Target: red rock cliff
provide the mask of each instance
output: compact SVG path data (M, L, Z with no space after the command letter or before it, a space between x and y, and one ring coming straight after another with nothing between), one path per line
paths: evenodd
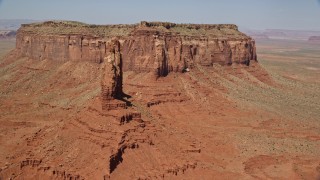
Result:
M255 41L239 31L236 25L208 25L186 24L180 24L156 22L141 22L140 24L128 25L108 25L104 26L90 25L74 22L61 22L52 21L44 23L23 25L18 31L17 36L17 50L20 56L26 56L33 59L43 60L47 59L55 61L89 61L97 63L101 63L108 57L113 38L119 39L124 71L132 70L142 72L149 71L153 71L157 72L159 76L164 76L173 71L181 71L185 68L191 68L197 63L208 66L214 63L225 65L234 63L249 64L251 60L256 60Z

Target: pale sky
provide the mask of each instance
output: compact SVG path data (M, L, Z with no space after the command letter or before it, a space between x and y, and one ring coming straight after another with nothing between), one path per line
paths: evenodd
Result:
M0 0L0 19L22 19L45 20L53 19L64 20L72 20L95 24L115 24L136 23L143 20L150 21L163 21L181 23L206 23L210 24L225 23L238 24L241 28L260 29L290 29L313 30L320 30L320 0Z

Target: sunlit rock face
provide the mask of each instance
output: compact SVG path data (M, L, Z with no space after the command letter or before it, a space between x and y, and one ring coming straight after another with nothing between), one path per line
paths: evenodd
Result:
M206 66L210 66L215 63L223 65L229 65L233 63L244 64L249 65L251 60L257 61L255 42L253 39L238 31L237 25L214 25L180 24L156 22L142 22L138 24L128 25L109 25L103 26L91 25L75 22L53 21L43 23L22 25L17 34L17 50L20 56L25 56L36 60L69 61L87 61L95 63L101 63L109 57L110 53L110 43L117 37L119 44L119 51L123 64L123 71L149 72L153 71L160 76L165 76L171 72L180 72L187 68L192 69L196 63Z

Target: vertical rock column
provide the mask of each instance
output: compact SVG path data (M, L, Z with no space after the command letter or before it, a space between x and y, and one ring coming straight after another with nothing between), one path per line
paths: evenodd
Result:
M122 76L123 72L122 71L122 62L120 48L120 44L118 40L114 40L108 45L107 49L109 50L106 55L103 62L102 69L101 91L102 93L102 109L105 110L113 110L119 108L126 108L126 104L123 102L118 100L122 98L123 93L122 88L122 81L123 77Z
M163 77L167 76L169 72L168 63L168 54L165 41L162 39L157 38L155 42L156 54L155 53L156 60L158 64L159 67L158 68L157 76L159 77Z

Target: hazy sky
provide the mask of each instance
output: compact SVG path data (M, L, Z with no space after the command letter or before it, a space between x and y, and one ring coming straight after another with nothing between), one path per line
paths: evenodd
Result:
M243 28L262 29L270 28L287 29L295 29L320 30L320 0L0 0L0 19L32 19L39 20L58 19L82 21L88 23L105 24L136 23L142 20L153 21L165 21L181 23L231 23L236 24Z

